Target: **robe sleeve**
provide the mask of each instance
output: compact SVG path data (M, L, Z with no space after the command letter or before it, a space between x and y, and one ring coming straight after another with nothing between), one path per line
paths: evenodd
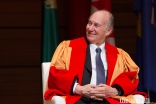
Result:
M124 95L128 95L134 93L136 91L138 84L139 81L138 78L139 67L137 66L126 52L120 49L119 48L119 53L118 58L116 64L117 64L115 68L115 72L119 73L118 74L114 74L114 76L116 76L112 82L112 86L113 86L117 85L121 87L124 93L122 94Z
M72 94L73 88L73 86L75 82L76 79L77 81L77 75L74 71L70 70L69 69L70 58L71 52L72 49L69 46L70 41L64 41L60 43L55 52L51 61L51 64L49 73L48 82L48 89L45 94L44 96L46 100L50 99L53 97L51 96L58 95L62 96L65 95Z

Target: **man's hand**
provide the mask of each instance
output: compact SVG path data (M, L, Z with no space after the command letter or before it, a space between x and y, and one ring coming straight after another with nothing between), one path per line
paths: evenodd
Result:
M105 84L100 84L93 89L91 89L91 98L97 100L101 100L108 97L112 97L117 95L118 93L117 89L111 87Z
M97 86L92 84L86 84L88 85L81 86L78 84L77 86L76 84L75 92L73 93L75 93L82 96L89 98L91 98L91 93L90 95L91 90L95 88Z

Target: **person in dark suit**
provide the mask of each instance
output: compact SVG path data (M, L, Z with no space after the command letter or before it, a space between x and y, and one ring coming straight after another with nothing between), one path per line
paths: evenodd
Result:
M50 100L53 96L58 95L65 97L66 104L121 104L120 99L124 97L124 98L133 100L133 94L137 92L136 89L138 85L138 76L139 68L125 51L110 44L105 41L108 36L112 33L113 29L114 19L113 15L109 12L105 10L101 10L92 14L89 19L88 23L86 27L86 36L71 40L64 41L60 43L55 52L52 59L50 69L48 81L48 88L44 96L46 100Z

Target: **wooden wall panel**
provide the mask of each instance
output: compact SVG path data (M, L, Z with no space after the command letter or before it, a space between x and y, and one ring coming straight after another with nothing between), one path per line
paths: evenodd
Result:
M42 104L42 93L41 66L41 49L42 19L42 0L1 0L0 3L0 84L1 82L0 91L0 98L1 104L11 104L9 103L16 104Z
M37 96L39 95L34 95L30 94L26 95L26 93L24 96L20 95L16 96L18 95L14 96L16 95L12 96L5 95L0 98L1 100L2 98L1 103L4 104L11 104L9 103L14 104L42 104L44 103L40 100L42 99Z
M67 28L68 20L68 9L67 11L68 2L64 0L58 0L57 3L57 9L58 23L60 28L66 28L67 30L66 26Z
M0 66L36 66L40 64L41 48L41 29L35 28L27 28L25 29L0 29L0 45L1 49L0 54L1 59L0 62Z
M1 0L0 3L0 12L3 13L23 13L21 14L26 13L40 13L42 12L41 8L42 10L41 5L42 7L42 0Z
M135 60L136 44L136 30L137 18L133 11L133 5L134 1L132 0L111 0L112 2L112 10L115 20L115 24L114 26L116 46L121 48L125 50L125 51L129 53L133 60Z
M13 95L11 96L15 95L18 95L23 94L21 95L28 94L41 94L40 89L41 91L42 86L39 85L42 84L37 82L40 81L40 76L41 72L37 70L41 68L38 67L12 67L10 68L1 68L0 73L0 79L1 79L0 81L6 84L2 84L4 85L0 87L3 89L0 94ZM38 91L37 93L33 91ZM3 82L2 80L3 78Z
M131 27L136 28L137 20L136 22L137 18L135 14L131 12L128 12L124 13L120 12L118 13L113 13L115 19L114 24L115 22L115 27L123 27L123 29L129 27Z
M42 93L41 88L42 90L41 81L41 74L40 67L1 67L0 70L0 81L1 85L0 89L1 91L0 95L1 103L4 104L9 104L9 102L15 104L42 104Z
M123 49L130 54L131 58L134 60L135 60L136 46L136 31L137 31L135 27L128 27L124 28L123 27L119 28L116 28L114 32L115 34L116 46Z
M113 13L122 12L122 13L127 12L128 12L132 13L133 11L133 9L134 5L133 7L134 0L111 0L112 9Z
M20 27L28 27L26 28L31 27L40 27L41 25L41 13L22 13L18 14L14 13L10 13L8 14L2 13L0 17L1 23L0 21L0 26L1 28L8 27L17 27L15 28Z
M37 26L37 27L41 26L41 20L42 4L42 0L21 0L23 1L19 0L1 0L0 3L0 14L1 12L0 18L1 22L0 23L0 27L28 27L28 26L32 27Z
M68 24L68 12L67 8L68 2L64 0L58 0L57 3L57 9L58 7L57 12L58 19L59 33L59 40L60 42L64 40L68 39L68 27L69 29Z

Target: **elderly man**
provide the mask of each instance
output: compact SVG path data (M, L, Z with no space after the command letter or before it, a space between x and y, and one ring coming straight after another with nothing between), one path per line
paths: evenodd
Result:
M89 19L88 23L86 27L86 37L79 38L72 40L64 41L60 43L55 52L52 59L51 64L48 81L48 89L45 94L45 99L47 100L51 99L55 95L59 95L64 97L67 104L115 104L126 103L119 100L123 98L134 100L132 94L136 93L136 89L138 84L138 74L139 70L138 66L134 63L127 53L121 49L113 46L106 42L105 41L108 36L112 33L113 29L113 25L114 19L111 13L105 10L101 10L92 14Z

